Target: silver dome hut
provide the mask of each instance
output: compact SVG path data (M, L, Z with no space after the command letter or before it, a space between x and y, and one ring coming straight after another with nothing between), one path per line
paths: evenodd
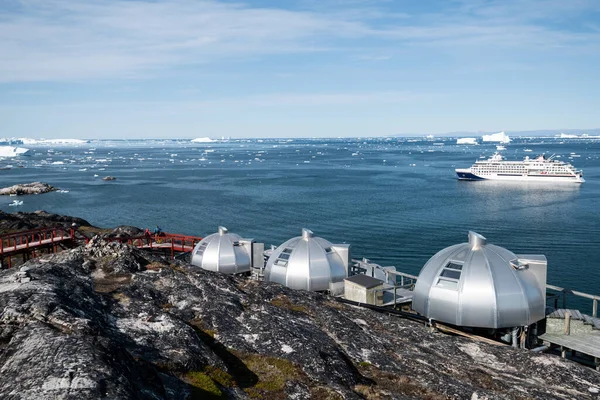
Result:
M544 255L518 256L504 248L487 243L486 238L474 232L469 232L469 241L443 249L429 259L420 272L414 290L413 309L428 318L462 327L489 328L493 329L526 327L545 318L546 274L547 263Z
M287 241L275 249L271 254L266 265L264 274L265 280L282 284L293 289L316 291L323 291L328 290L335 295L343 292L344 280L347 276L350 257L350 245L335 245L322 238L314 236L312 231L303 228L301 236L295 237Z
M192 253L191 264L207 270L229 274L245 273L251 271L252 261L252 245L253 241L249 239L242 239L240 235L228 232L227 228L220 226L218 232L207 236L197 244Z

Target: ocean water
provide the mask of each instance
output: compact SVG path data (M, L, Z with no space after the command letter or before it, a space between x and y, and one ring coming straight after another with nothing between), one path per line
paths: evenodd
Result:
M470 166L476 159L495 153L494 144L474 146L456 145L456 139L331 139L233 140L222 142L193 144L188 141L96 141L80 146L31 147L33 154L25 158L0 161L0 167L10 164L13 168L0 171L0 186L35 181L46 182L70 192L18 197L25 202L20 208L7 206L15 197L0 198L0 210L7 212L42 210L81 217L98 226L134 225L143 228L159 225L166 231L203 236L215 232L219 224L245 237L250 237L269 245L278 245L306 228L334 243L351 243L354 258L364 257L383 265L392 265L405 272L416 274L432 255L447 246L466 241L468 229L486 235L488 242L505 247L518 254L545 254L548 259L548 283L600 295L600 140L516 139L502 153L507 159L522 159L525 155L554 154L584 170L585 184L481 182L457 181L453 168ZM568 300L571 305L590 310L592 301ZM108 174L118 179L109 183L100 179Z

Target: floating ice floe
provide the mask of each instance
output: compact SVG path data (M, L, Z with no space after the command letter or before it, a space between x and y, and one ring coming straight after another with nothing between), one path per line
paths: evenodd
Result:
M23 204L23 201L17 200L13 200L13 202L8 204L10 205L8 206L19 206Z
M457 144L458 144L477 145L478 143L476 138L472 138L468 137L470 138L458 138L457 140Z

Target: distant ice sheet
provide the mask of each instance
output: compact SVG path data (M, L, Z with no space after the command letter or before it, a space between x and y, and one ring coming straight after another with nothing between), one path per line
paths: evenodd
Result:
M32 145L58 145L56 144L65 145L75 145L89 143L89 140L75 139L40 139L24 138L20 138L23 144Z

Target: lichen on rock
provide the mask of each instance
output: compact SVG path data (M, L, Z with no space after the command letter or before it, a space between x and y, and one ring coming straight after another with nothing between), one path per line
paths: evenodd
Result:
M0 271L0 397L26 399L56 398L99 399L286 398L369 399L450 399L597 398L600 376L596 371L553 356L471 341L434 332L419 323L339 303L323 294L291 290L280 285L214 273L176 261L166 261L129 246L96 238L86 246L31 260L21 269Z

